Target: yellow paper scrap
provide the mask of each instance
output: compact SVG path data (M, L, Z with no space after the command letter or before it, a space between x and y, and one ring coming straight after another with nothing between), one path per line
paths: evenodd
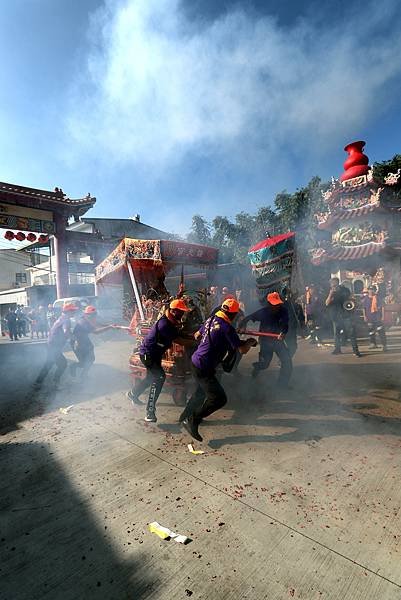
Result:
M182 544L186 544L191 541L188 537L184 535L178 534L167 528L161 525L157 522L151 522L148 526L150 532L156 534L159 538L164 539L172 539L177 542Z
M73 405L71 405L67 407L63 407L58 410L63 414L68 414L69 412L73 407Z
M158 537L162 539L166 539L170 538L170 531L169 529L162 526L157 522L153 522L148 525L149 530L151 533L155 533Z
M193 444L188 444L188 448L191 453L195 455L201 455L205 453L204 451L200 450L195 450L192 445Z

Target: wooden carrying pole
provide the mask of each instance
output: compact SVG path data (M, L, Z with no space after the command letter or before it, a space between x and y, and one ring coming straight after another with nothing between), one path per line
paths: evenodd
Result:
M130 263L128 259L126 262L132 286L134 291L135 297L139 312L141 320L144 321L145 317L144 312L138 287L134 273L131 263Z
M260 337L267 337L277 339L280 337L279 334L264 332L248 330L239 330L238 333L242 335L248 335Z

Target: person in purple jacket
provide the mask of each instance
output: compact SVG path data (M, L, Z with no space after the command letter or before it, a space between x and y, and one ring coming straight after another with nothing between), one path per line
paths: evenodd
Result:
M147 368L146 377L142 380L138 380L133 388L127 393L127 397L135 404L143 405L139 397L150 385L149 397L147 404L145 421L150 422L157 422L156 411L156 402L162 390L165 381L166 375L161 363L164 354L180 336L180 330L181 320L185 312L190 310L186 304L182 299L177 299L170 302L169 308L166 312L152 327L140 346L139 354L141 362Z
M57 367L54 375L54 385L58 384L67 366L67 361L63 353L64 348L71 335L71 316L79 309L73 304L65 304L61 316L55 322L50 331L47 344L47 359L36 380L35 386L39 387L54 365Z
M228 355L235 359L236 353L246 354L252 346L256 346L256 339L250 338L245 341L240 339L232 323L240 309L238 301L233 298L228 298L221 304L221 309L207 319L195 335L195 339L200 339L199 345L192 356L192 368L197 387L187 404L179 419L182 425L195 440L203 441L198 429L199 425L204 418L210 415L226 404L227 396L216 376L216 369L218 365L224 362Z

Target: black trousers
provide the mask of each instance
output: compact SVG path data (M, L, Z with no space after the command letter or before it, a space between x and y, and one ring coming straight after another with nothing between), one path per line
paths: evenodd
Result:
M227 401L227 397L223 387L217 379L215 371L204 373L199 369L192 365L192 369L196 384L196 388L193 394L189 400L181 418L193 418L194 422L199 423L205 418L224 406Z
M297 336L296 332L291 332L288 336L288 333L286 337L285 343L289 351L291 359L293 358L296 352L298 347L297 340Z
M56 366L56 370L54 376L54 381L58 382L63 374L67 366L67 361L63 354L61 350L48 346L47 351L47 358L45 363L41 370L37 379L37 383L41 383L49 373L53 366Z
M75 345L74 352L78 360L78 364L76 366L82 370L82 377L84 378L87 374L90 368L95 361L95 356L93 346L85 346Z
M268 368L275 353L278 357L281 363L278 384L288 385L293 369L292 360L290 352L284 341L276 340L262 340L259 356L259 362L254 364L254 369L252 375L255 378L259 372Z
M381 345L385 348L387 344L385 329L384 325L382 321L378 321L373 323L371 322L368 323L369 331L369 336L370 342L376 346L376 334L378 334Z
M9 336L12 341L17 341L18 338L18 334L17 325L11 325L13 326L9 326Z
M356 330L354 322L352 318L338 318L333 321L334 336L335 350L341 350L341 346L345 344L348 338L350 341L352 346L353 352L359 352L356 335Z
M132 396L139 397L150 385L149 396L147 406L148 411L154 412L156 407L156 403L161 392L166 378L166 375L161 363L162 358L152 358L147 355L143 356L141 354L140 359L147 370L145 378L141 380L138 380L132 389Z

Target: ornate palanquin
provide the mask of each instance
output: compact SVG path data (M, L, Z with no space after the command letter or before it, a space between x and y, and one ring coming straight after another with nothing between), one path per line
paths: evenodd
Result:
M153 324L161 315L176 292L170 294L165 285L166 276L175 268L181 268L183 274L185 265L190 265L205 270L217 267L218 248L193 244L175 240L145 240L126 238L96 267L96 285L122 283L127 288L129 281L133 289L128 293L129 319L134 313L129 330L136 336L136 346L129 360L131 374L134 380L142 378L147 374L139 355L139 346ZM167 376L167 383L171 388L173 399L178 404L185 404L191 378L190 367L190 350L179 343L175 343L165 354L162 363ZM183 338L188 332L193 340L189 317L193 316L196 321L196 306L193 302L191 313L187 313L187 321L183 328ZM182 275L182 288L178 294L185 298L185 287Z
M142 273L149 270L155 273L167 273L177 265L201 265L205 267L217 265L218 250L213 247L191 244L174 240L145 240L124 238L111 254L96 267L96 282L102 282L106 279L119 281L123 271L129 262L136 273Z

